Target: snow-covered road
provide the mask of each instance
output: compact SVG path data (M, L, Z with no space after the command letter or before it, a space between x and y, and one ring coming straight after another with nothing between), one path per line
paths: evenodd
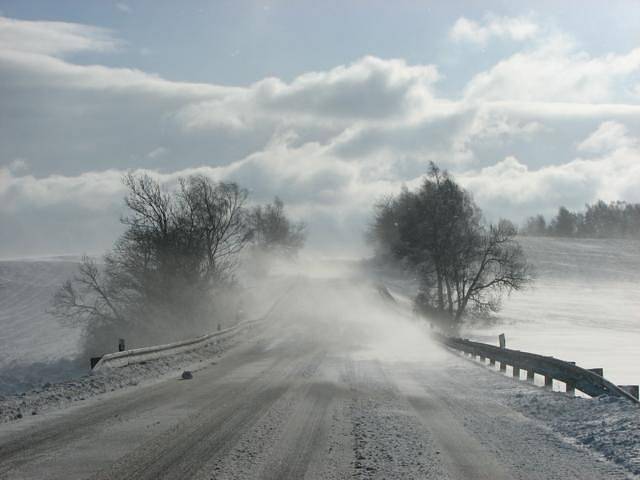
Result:
M629 478L623 466L610 462L554 433L545 423L524 416L506 403L499 387L516 383L445 351L430 342L422 330L374 295L374 290L336 281L302 281L271 315L267 325L228 351L219 361L195 372L193 381L173 379L106 394L69 409L26 418L0 426L0 478L41 479L160 479L343 478L508 479L566 479Z

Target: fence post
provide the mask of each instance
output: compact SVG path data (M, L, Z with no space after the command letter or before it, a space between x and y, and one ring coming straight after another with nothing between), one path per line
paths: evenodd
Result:
M500 369L499 367L500 372L506 372L506 368L507 364L505 362L501 361L500 362Z
M547 388L552 389L553 383L553 377L546 375L544 377L544 384L545 388Z
M490 358L490 360L489 365L495 367L496 360L494 358Z
M565 389L566 393L571 395L575 395L575 383L571 381L566 381L568 382L565 382L566 387Z
M507 348L506 347L506 338L504 333L503 333L499 335L499 344L501 349Z
M91 370L93 370L97 363L101 360L102 356L97 356L99 357L90 357L90 366Z
M618 387L635 397L637 400L639 397L640 390L638 385L618 385Z
M535 379L535 374L534 370L527 370L527 381L534 383Z
M520 369L519 367L514 365L513 368L513 377L517 378L518 380L520 377Z
M120 352L125 351L125 340L121 338L120 337L118 344L118 351Z

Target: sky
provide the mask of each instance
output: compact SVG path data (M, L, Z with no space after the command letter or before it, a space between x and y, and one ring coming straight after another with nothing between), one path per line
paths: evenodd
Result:
M551 216L561 204L576 210L597 199L640 202L640 13L640 3L633 1L393 1L230 1L106 0L0 1L0 257L104 252L121 231L124 189L120 178L128 171L151 174L171 188L179 177L199 172L217 181L235 181L249 190L251 203L264 203L281 196L291 217L307 222L310 250L348 256L367 255L363 233L370 221L374 203L404 186L416 187L432 161L451 172L474 197L490 222L505 217L518 223L538 212Z

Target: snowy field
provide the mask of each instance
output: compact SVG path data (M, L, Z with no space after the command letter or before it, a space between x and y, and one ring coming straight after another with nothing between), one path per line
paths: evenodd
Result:
M0 260L0 395L19 393L40 387L46 383L54 383L76 379L88 372L89 359L80 355L82 340L81 329L62 325L49 311L53 295L63 283L77 273L80 257L65 256L28 259ZM244 313L249 318L259 318L272 303L274 299L291 285L291 274L272 277L269 283L247 287L245 293ZM175 332L174 337L163 343L185 339L181 332ZM201 334L212 332L217 326L213 324ZM128 344L129 349L146 345ZM232 324L235 317L228 319Z
M541 353L576 362L583 367L604 367L606 377L619 384L636 384L640 382L640 257L640 242L600 240L571 240L523 237L522 241L531 260L536 266L538 277L534 287L526 291L517 293L506 300L497 325L469 330L465 335L477 340L495 343L499 333L506 333L508 347ZM57 320L46 312L56 288L75 271L77 258L51 258L43 260L0 261L0 394L26 390L44 383L67 379L86 372L86 360L73 361L79 349L80 334L76 329L62 327Z
M499 315L500 322L492 327L471 329L464 334L470 338L496 344L498 333L505 333L508 347L552 356L577 363L586 368L603 367L607 378L618 384L639 384L640 378L640 242L616 240L583 240L536 238L522 238L522 242L530 260L536 266L537 278L534 287L526 291L516 293L504 301L503 308Z
M77 267L77 258L62 257L31 260L0 261L0 394L23 390L47 381L52 382L65 379L86 370L74 360L79 350L80 333L77 329L63 326L51 315L47 311L54 293L66 279L73 275Z
M512 379L468 359L448 353L432 342L425 325L416 323L365 280L300 277L281 302L277 302L265 321L230 343L141 364L99 372L76 381L51 386L0 401L0 461L0 478L57 479L91 478L120 479L192 478L197 479L278 478L370 479L393 478L456 479L628 479L640 473L640 428L637 408L626 401L611 399L588 400L550 392ZM183 367L194 371L192 381L178 379Z

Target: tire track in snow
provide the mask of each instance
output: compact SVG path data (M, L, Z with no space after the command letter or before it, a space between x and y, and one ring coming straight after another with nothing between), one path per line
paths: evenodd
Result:
M258 379L246 383L245 388L240 391L229 390L219 397L218 401L198 412L169 431L156 437L120 460L108 470L92 477L96 480L157 479L177 479L192 478L200 472L206 473L207 465L212 459L224 457L239 440L243 432L250 428L280 398L291 388L292 380L311 363L317 362L316 354L293 363L287 357L280 357L276 365Z
M431 368L420 370L411 365L387 367L388 375L394 379L396 384L426 428L430 430L443 456L443 462L452 478L493 479L541 479L557 478L583 480L607 478L624 479L629 478L628 473L616 465L598 460L592 453L568 443L541 424L530 420L512 409L501 404L493 393L490 381L486 384L477 380L478 370L464 365L458 366L454 362L446 369ZM492 378L498 381L507 379Z

